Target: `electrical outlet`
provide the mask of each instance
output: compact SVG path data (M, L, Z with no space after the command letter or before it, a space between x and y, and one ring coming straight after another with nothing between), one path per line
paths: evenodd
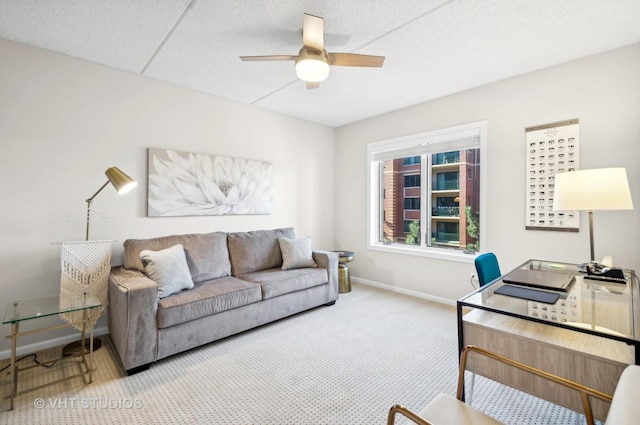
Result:
M469 282L474 289L477 289L479 286L479 281L478 281L476 273L471 273Z

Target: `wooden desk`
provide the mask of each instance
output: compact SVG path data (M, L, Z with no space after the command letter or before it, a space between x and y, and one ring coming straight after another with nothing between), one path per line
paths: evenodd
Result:
M474 345L491 350L505 356L580 383L609 394L613 393L623 369L629 364L638 363L640 344L636 332L638 321L638 283L630 279L627 285L609 284L585 280L579 275L567 294L554 305L545 304L494 294L495 289L503 285L500 278L458 301L459 346ZM499 382L582 413L582 404L578 395L563 388L486 359L469 358L469 370ZM594 417L604 421L610 405L606 403L593 400ZM576 270L575 266L567 265L565 269ZM529 267L530 261L520 267ZM548 262L536 262L544 266Z

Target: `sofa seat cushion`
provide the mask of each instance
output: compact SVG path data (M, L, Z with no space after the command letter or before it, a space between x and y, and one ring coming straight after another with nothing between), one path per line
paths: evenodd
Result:
M158 328L165 328L250 304L261 301L262 297L260 285L232 277L225 277L195 284L194 288L169 296L158 301L157 320Z
M262 295L263 299L267 299L293 292L303 290L328 283L328 277L327 270L322 268L304 268L288 270L282 270L279 268L275 268L241 275L241 279L251 282L259 284L262 289Z

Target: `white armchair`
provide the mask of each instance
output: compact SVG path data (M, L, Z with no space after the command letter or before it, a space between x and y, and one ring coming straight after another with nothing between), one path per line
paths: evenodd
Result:
M394 405L389 411L387 425L394 425L396 415L403 415L418 425L498 425L502 423L463 402L464 380L467 358L470 352L476 353L525 371L569 388L580 393L587 424L594 425L594 421L590 401L591 397L611 402L605 425L630 425L640 423L640 366L630 365L624 371L618 383L613 397L580 384L543 371L474 346L469 346L464 349L461 357L457 393L456 397L444 394L437 395L423 410L418 413L413 412L399 405Z

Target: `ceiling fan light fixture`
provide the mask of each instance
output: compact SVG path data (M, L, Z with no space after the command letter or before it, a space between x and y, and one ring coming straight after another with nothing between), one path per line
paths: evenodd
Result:
M299 79L308 82L319 82L323 81L328 77L330 70L327 53L323 50L321 51L305 46L300 51L295 64L296 73Z

